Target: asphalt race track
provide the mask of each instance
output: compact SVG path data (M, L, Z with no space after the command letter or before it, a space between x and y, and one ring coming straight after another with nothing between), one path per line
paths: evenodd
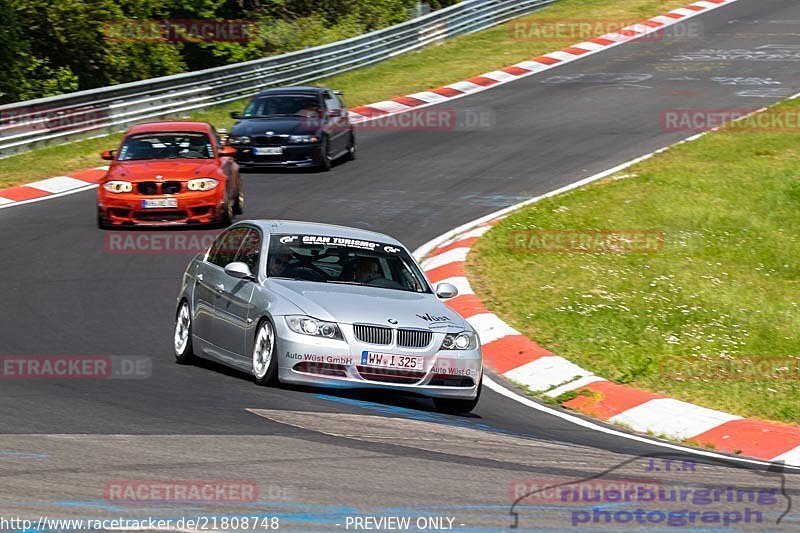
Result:
M212 364L184 367L172 362L172 327L179 276L191 256L183 254L122 254L108 251L109 233L96 230L93 190L43 202L0 210L0 295L0 355L98 355L151 357L153 375L143 380L2 380L0 387L0 514L22 516L176 516L188 513L185 506L132 507L103 503L103 486L114 479L253 479L262 484L261 503L245 510L283 515L287 527L324 530L343 529L346 515L404 513L456 516L454 528L501 528L509 525L509 482L522 479L575 479L613 467L636 454L663 452L662 448L593 431L527 407L486 389L473 416L457 417L436 413L428 400L373 394L255 386L248 376ZM359 159L335 166L330 173L297 171L245 174L245 218L284 218L350 225L392 234L411 248L472 219L589 176L692 135L662 127L662 114L669 109L758 108L800 92L800 4L795 0L743 0L690 20L701 29L699 37L633 42L552 70L448 103L458 117L479 116L490 122L480 127L441 131L359 131ZM755 472L713 464L702 467L702 483L723 480L756 486L773 486L775 480ZM557 529L571 527L552 508L545 506L521 511L519 527ZM191 514L239 512L241 508L193 506ZM797 512L776 528L796 529L800 524ZM786 488L797 497L800 479L789 477Z

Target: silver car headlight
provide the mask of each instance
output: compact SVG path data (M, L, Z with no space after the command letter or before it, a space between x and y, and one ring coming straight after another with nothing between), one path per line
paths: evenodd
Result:
M326 338L343 340L341 332L337 324L332 322L328 322L315 319L311 317L299 315L289 315L284 318L289 328L296 333L313 336L317 336Z
M250 144L251 142L251 138L247 136L230 136L228 139L228 144L232 145L241 144Z
M463 332L459 333L450 333L446 334L441 347L442 350L464 350L475 349L477 346L477 337L474 332Z
M199 178L197 179L193 179L188 181L187 186L188 190L193 191L206 191L214 189L218 184L218 180L211 178Z
M298 144L315 143L319 141L319 137L315 135L292 135L288 138L290 143Z
M113 180L107 182L103 184L103 188L107 191L113 193L127 193L133 191L132 183L127 181L117 180Z

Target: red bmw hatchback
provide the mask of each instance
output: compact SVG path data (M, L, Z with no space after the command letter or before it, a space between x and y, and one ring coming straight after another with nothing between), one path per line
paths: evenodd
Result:
M98 227L103 228L130 225L218 224L226 226L243 210L243 197L238 166L233 157L236 152L235 148L223 146L213 126L200 122L158 122L136 125L127 132L117 150L106 151L101 154L104 159L112 161L109 170L99 185L97 201L98 213Z

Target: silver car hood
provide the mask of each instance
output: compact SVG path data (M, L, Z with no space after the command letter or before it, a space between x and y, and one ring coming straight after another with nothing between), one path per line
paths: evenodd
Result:
M434 294L352 285L273 279L267 280L269 289L287 299L299 307L307 315L318 319L346 324L363 323L383 325L390 327L471 329L463 318L445 305Z

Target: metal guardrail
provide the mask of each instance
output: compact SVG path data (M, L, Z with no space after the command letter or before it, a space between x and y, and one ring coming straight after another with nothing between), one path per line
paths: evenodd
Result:
M557 0L465 0L459 3L394 26L330 44L247 62L186 73L0 106L0 158L48 145L68 143L78 139L124 130L131 124L145 120L173 116L250 96L267 87L305 83L376 63L453 37L478 31L516 18Z

